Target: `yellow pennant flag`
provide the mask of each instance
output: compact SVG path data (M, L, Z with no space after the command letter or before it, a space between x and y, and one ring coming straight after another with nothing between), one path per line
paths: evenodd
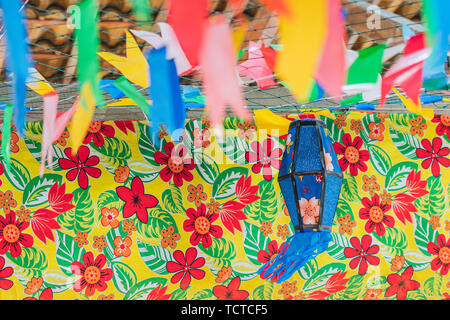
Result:
M434 118L434 110L429 108L422 108L421 103L419 98L417 106L411 99L405 97L395 88L393 88L393 90L405 106L410 113L418 114L424 117L426 120L430 120Z
M26 82L26 85L32 90L40 95L44 95L55 91L54 89L45 79L35 68L31 67L28 70L28 78Z
M279 30L280 38L279 42L282 46L282 50L279 51L275 66L275 70L281 80L285 81L295 96L300 101L306 101L309 97L312 87L312 81L319 64L322 52L326 40L328 24L328 0L316 0L312 1L302 0L286 0L287 13L280 15L280 23Z
M248 28L248 22L242 22L237 28L233 30L233 34L232 34L235 52L235 53L237 56L239 52L242 44L245 38L246 33Z
M134 38L129 31L126 31L126 57L119 56L108 52L98 52L99 56L118 69L129 81L138 85L144 88L149 87L149 69L148 64L146 59Z
M72 154L75 155L82 143L88 129L95 110L95 98L93 93L92 86L90 82L85 82L81 89L81 93L80 104L77 108L72 118L70 126L70 136L69 138L72 149Z
M255 123L259 130L264 129L268 131L268 134L282 136L288 133L289 127L291 121L275 114L267 109L257 109L253 110L254 114Z

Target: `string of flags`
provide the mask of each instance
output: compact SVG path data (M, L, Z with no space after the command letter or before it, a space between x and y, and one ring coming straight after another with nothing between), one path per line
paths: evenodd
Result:
M52 144L67 125L71 126L70 141L74 155L82 143L93 115L95 108L138 105L152 123L150 130L153 138L162 124L170 134L184 126L187 108L205 107L216 134L220 137L226 106L244 120L250 117L242 87L244 82L241 77L249 77L262 91L281 84L290 90L299 103L310 102L330 96L342 106L354 105L361 110L373 110L375 106L369 102L380 99L379 107L386 104L386 97L392 90L408 110L429 119L435 116L432 109L422 108L423 104L439 101L439 97L421 94L421 89L434 90L448 90L448 80L445 71L445 64L450 46L450 2L446 0L422 0L426 33L415 34L408 26L402 25L404 44L388 48L383 43L357 51L346 49L345 13L339 0L300 1L296 0L263 0L262 5L279 17L278 44L266 45L263 40L248 42L248 58L237 64L243 53L241 47L249 24L244 20L232 30L229 16L222 14L209 14L209 0L172 0L169 5L167 21L157 23L161 35L143 29L152 23L152 10L147 1L132 0L133 10L139 15L139 27L126 31L126 56L99 51L98 5L96 0L82 0L77 3L80 10L80 28L74 30L78 56L77 73L79 93L73 106L63 113L57 114L58 94L34 67L29 50L22 0L0 0L7 47L7 64L8 78L12 84L13 104L0 104L0 109L4 109L1 153L9 169L9 133L13 123L20 135L24 135L27 87L43 97L43 124L41 170L43 175L46 160L51 158ZM272 113L260 110L254 114L262 128L275 128L283 122ZM123 75L116 80L100 79L100 58L113 65ZM201 75L202 88L183 85L179 78L197 72ZM403 55L383 74L383 63L399 52ZM236 16L240 14L241 0L228 0ZM135 38L143 39L152 48L141 50ZM115 101L106 105L101 92L107 92ZM349 99L341 100L342 95L350 95Z

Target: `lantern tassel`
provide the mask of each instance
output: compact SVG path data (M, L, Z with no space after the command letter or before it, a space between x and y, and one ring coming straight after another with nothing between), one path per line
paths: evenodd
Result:
M260 268L258 272L263 279L271 278L275 276L277 277L277 283L280 283L288 279L298 270L303 267L306 263L314 258L321 253L327 250L331 237L330 232L326 231L317 232L315 231L307 231L305 232L297 232L286 241L280 249L279 254Z

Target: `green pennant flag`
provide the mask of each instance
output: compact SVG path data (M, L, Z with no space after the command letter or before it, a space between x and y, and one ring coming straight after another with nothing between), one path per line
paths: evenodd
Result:
M152 22L152 8L150 4L149 5L150 0L131 0L132 5L133 7L133 11L135 15L136 19L137 22L141 24L151 24Z
M85 83L89 83L94 97L96 106L103 106L104 102L103 97L99 88L99 80L98 76L100 68L97 52L99 46L98 25L98 5L96 0L83 0L78 3L79 10L79 17L73 17L79 19L79 28L75 28L74 32L75 36L75 41L78 48L78 61L77 66L78 72L77 76L80 83L80 88L82 88ZM89 109L86 102L82 100L81 104L86 110Z
M149 104L146 99L144 95L135 88L123 75L112 83L127 96L134 101L137 105L144 113L150 117L150 111Z
M341 101L340 104L341 106L345 106L359 103L359 102L363 101L363 97L362 93L360 93L351 97Z
M353 63L350 67L348 71L347 81L346 85L365 83L376 83L377 81L378 74L380 74L382 69L382 59L386 44L380 44L364 49L358 51L358 57Z
M7 171L10 171L10 148L11 150L10 144L11 128L11 124L13 112L13 106L9 103L5 105L3 121L2 140L2 146L1 150L2 156L5 161Z

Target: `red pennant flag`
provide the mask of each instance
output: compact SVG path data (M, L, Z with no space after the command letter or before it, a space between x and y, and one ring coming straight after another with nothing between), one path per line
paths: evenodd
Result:
M388 93L392 90L393 86L398 86L404 91L405 95L409 98L417 105L419 101L420 90L422 86L422 80L424 62L430 54L431 50L426 48L425 35L422 33L409 38L404 49L403 56L392 66L390 70L385 73L382 79L380 107L384 105Z
M170 0L169 8L168 23L173 29L187 58L193 67L198 66L198 57L199 49L201 45L205 27L207 22L208 13L208 0L192 0L188 1L184 0Z

